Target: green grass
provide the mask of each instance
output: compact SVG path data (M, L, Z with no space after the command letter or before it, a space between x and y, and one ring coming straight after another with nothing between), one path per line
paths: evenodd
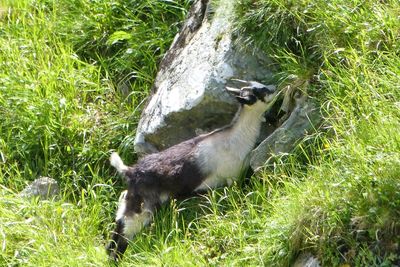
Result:
M319 256L327 266L348 263L352 265L363 266L399 264L398 246L400 226L398 222L399 212L400 155L399 112L400 89L398 84L400 72L399 22L400 6L398 1L386 1L378 4L374 1L286 1L271 1L242 2L237 9L242 18L237 25L238 41L257 47L273 58L279 69L278 77L283 84L294 78L310 80L309 93L320 102L325 119L326 132L316 136L311 146L306 142L306 149L297 149L303 161L294 163L308 166L305 171L293 173L293 166L283 167L289 174L279 196L273 200L272 219L276 218L290 230L283 237L284 243L264 255L268 262L285 264L301 250L310 251ZM279 257L282 250L286 253L283 257Z
M276 163L248 181L241 181L233 187L213 191L203 197L172 203L162 208L156 215L154 223L132 242L121 265L218 266L287 266L303 251L311 252L320 258L325 266L348 264L352 266L388 266L399 264L400 218L400 32L400 5L398 1L333 1L245 0L236 4L236 37L245 49L258 49L272 58L275 64L277 82L283 85L296 79L309 80L308 92L320 105L326 121L318 132L305 138L290 155L277 156ZM0 4L0 266L103 266L109 264L104 249L112 224L118 196L124 184L109 166L107 159L111 150L118 150L127 162L134 162L133 138L142 107L156 74L157 66L185 16L190 1L2 0ZM17 196L27 183L40 176L50 176L59 181L62 189L62 198L55 201L25 200Z

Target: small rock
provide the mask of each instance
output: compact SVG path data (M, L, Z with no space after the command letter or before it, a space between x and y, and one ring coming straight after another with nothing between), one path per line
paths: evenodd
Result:
M22 191L19 195L23 197L29 198L39 196L40 199L49 199L55 197L59 194L59 187L57 181L51 178L47 177L41 177L35 180Z
M293 267L319 267L321 266L319 260L311 254L309 253L302 253L297 259L293 265Z

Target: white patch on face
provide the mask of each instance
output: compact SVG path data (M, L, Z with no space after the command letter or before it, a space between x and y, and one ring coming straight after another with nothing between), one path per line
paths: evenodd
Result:
M117 209L116 220L117 221L123 218L124 216L125 211L126 207L126 198L127 190L126 190L122 192L119 198L118 211Z
M135 213L132 215L128 216L125 214L126 210L126 202L127 189L121 193L119 199L119 203L116 217L116 221L121 220L123 221L124 227L123 233L126 238L130 239L144 227L150 223L152 219L153 214L149 209L145 209L140 213Z
M143 210L142 213L136 213L131 216L125 216L124 221L125 224L124 229L124 234L128 239L132 239L134 235L138 233L142 228L150 223L152 219L152 212L148 210Z

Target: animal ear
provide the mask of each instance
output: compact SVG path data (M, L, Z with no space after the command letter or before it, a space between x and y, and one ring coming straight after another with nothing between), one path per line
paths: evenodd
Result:
M236 98L239 102L240 103L246 105L250 105L254 104L257 100L256 96L252 95L248 94L250 95L240 96L236 96Z

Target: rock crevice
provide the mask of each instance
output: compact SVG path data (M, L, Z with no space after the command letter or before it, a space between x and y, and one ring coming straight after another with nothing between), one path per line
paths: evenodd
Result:
M222 126L229 124L238 108L237 102L225 91L225 87L234 85L233 78L238 78L243 80L264 82L271 79L273 72L271 68L271 59L253 49L244 49L235 44L233 35L234 1L226 1L219 6L213 6L213 1L203 0L197 0L193 4L186 21L161 63L160 69L154 83L152 95L143 112L137 130L135 141L135 150L139 155L156 152L193 137L201 133L208 132ZM250 165L255 171L261 167L276 154L290 152L302 137L313 131L320 120L320 115L317 106L303 93L297 88L302 88L304 93L307 83L298 79L282 90L286 92L272 111L266 114L267 123L263 127L258 146L250 155Z
M263 81L272 75L271 69L265 68L270 61L265 56L247 53L235 46L233 40L233 24L231 16L217 14L233 13L234 2L228 1L222 6L213 6L209 1L199 0L194 3L187 20L181 31L176 37L170 49L163 59L153 87L153 95L144 110L138 126L135 142L135 151L140 154L144 154L161 150L196 135L196 131L209 131L229 123L237 108L237 104L224 89L229 80L233 78Z

